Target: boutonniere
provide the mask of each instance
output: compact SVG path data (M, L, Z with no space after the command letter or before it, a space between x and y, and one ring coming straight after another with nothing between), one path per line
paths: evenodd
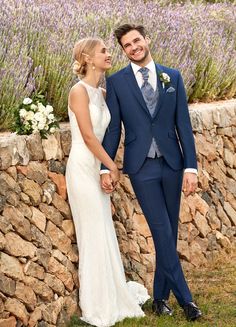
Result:
M159 72L159 76L161 83L162 81L162 86L164 90L166 84L169 84L171 80L169 75L167 73L161 72L160 74Z

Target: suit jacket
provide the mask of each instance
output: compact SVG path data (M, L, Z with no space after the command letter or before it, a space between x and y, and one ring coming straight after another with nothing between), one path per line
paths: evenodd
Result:
M108 154L114 159L118 148L121 134L121 122L123 122L125 132L123 173L133 174L137 172L141 167L148 153L153 136L155 138L161 152L168 164L175 170L186 168L197 168L196 154L192 130L185 91L181 74L176 70L156 64L157 76L157 86L159 90L159 97L154 116L151 116L144 100L140 89L135 78L131 65L128 66L107 78L107 96L106 101L111 114L111 121L104 138L103 145ZM159 75L162 71L170 76L170 82L163 87ZM102 165L102 169L107 168Z

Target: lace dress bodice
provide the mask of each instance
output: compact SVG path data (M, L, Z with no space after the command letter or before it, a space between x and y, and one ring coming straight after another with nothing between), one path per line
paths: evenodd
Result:
M88 94L89 100L89 105L90 115L94 133L101 143L102 142L106 129L110 121L110 114L105 101L103 94L102 88L97 88L93 87L82 81L78 82L85 87ZM72 143L84 143L84 141L79 128L76 118L75 114L69 109L69 116L71 128Z

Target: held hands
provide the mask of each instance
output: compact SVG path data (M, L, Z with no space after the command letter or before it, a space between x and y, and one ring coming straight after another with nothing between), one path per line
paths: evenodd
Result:
M111 170L110 175L111 175L112 183L114 186L115 187L118 182L120 178L120 173L117 167L113 170Z
M120 178L120 173L117 167L113 169L115 170L111 170L110 173L106 173L101 175L100 178L101 187L105 193L112 193L114 190L116 185Z
M187 196L191 194L195 193L197 186L198 181L197 176L197 174L188 172L184 173L182 189L186 197Z

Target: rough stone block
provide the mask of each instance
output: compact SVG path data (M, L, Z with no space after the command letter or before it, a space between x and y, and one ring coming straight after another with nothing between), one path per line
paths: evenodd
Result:
M35 256L37 248L30 242L26 241L18 235L12 232L10 232L5 235L6 242L5 249L5 251L8 253L13 256L20 257L28 257L32 258Z

